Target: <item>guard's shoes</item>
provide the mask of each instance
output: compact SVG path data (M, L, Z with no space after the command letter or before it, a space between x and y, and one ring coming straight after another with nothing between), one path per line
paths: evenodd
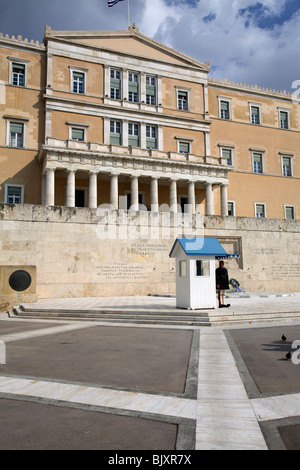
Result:
M230 304L224 305L225 304L221 304L220 306L219 304L219 308L226 308L230 307Z

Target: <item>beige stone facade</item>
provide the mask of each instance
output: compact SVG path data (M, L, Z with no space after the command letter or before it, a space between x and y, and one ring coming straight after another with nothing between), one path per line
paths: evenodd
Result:
M201 63L142 35L134 24L127 31L55 31L46 26L43 43L34 43L20 37L0 37L0 203L4 204L1 225L2 256L0 262L1 266L25 264L37 266L37 294L44 297L160 293L174 291L174 268L167 255L176 235L185 232L183 225L185 212L194 219L185 231L192 230L198 217L208 225L196 225L196 232L221 237L225 248L240 251L243 255L239 263L232 261L232 272L247 289L295 290L299 277L297 251L280 253L278 244L283 236L283 250L290 250L294 236L299 251L300 166L298 153L300 146L300 117L299 102L291 94L208 78L210 63ZM108 204L112 214L107 227L121 227L130 220L142 230L151 225L151 230L168 230L153 238L98 239L99 215L97 208ZM289 284L285 279L274 279L270 265L284 263L292 268ZM261 238L260 247L251 240L256 228ZM253 272L258 265L262 266L259 284ZM179 224L174 232L174 220L178 215Z
M300 274L300 221L289 222L280 220L218 216L205 216L200 220L196 221L196 214L190 216L191 223L184 222L182 214L173 214L164 219L163 213L139 212L131 211L129 217L121 211L107 211L103 214L91 209L79 208L51 207L32 205L0 205L0 217L2 229L0 233L1 263L6 266L36 266L36 293L38 298L122 296L132 295L175 294L175 260L168 257L177 235L216 237L228 253L240 254L240 258L225 260L230 276L238 281L247 292L260 291L294 292L299 290Z

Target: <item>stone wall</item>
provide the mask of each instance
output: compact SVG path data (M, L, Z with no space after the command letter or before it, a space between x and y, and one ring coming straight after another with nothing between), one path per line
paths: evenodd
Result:
M290 292L299 291L300 271L300 221L213 216L189 215L163 213L112 211L100 212L96 210L81 208L52 207L29 205L10 205L0 204L0 228L1 266L36 266L36 293L38 298L117 296L159 294L175 293L175 261L169 258L169 253L176 237L183 234L187 236L206 236L218 238L228 253L240 254L239 260L234 259L226 261L230 276L238 280L247 291L267 291Z

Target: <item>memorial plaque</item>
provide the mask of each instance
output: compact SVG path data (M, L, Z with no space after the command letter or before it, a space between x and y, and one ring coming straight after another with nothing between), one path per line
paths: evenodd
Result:
M16 270L10 275L9 280L9 284L11 288L15 291L20 292L25 291L31 284L31 277L29 273L27 271L23 270Z

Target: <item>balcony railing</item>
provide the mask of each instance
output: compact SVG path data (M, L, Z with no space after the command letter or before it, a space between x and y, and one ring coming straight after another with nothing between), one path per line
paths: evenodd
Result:
M114 155L130 155L142 158L154 158L160 160L167 160L176 162L192 162L192 163L227 166L227 160L228 159L214 156L203 156L173 152L167 152L154 149L144 149L137 147L127 147L111 144L100 144L92 142L83 142L72 140L64 140L51 137L46 137L46 143L41 150L55 149L81 153L105 154Z

